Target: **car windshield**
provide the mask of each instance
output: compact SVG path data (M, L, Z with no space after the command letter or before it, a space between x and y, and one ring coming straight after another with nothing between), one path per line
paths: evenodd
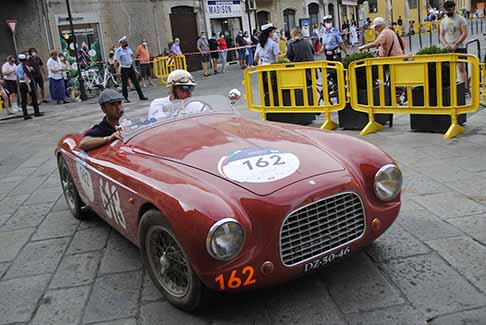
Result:
M120 124L125 141L137 134L156 125L197 115L216 113L237 113L237 111L225 96L218 95L210 95L206 96L191 97L185 100L179 100L169 101L167 97L154 100L147 108L140 109L126 110Z

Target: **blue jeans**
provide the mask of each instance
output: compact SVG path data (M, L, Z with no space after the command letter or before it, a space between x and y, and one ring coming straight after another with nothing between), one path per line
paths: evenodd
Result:
M249 47L248 49L247 47L248 53L248 55L246 57L246 64L249 65L253 65L254 63L253 52L253 48Z

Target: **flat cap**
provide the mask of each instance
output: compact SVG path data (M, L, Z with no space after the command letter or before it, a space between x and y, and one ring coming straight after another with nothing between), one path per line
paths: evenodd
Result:
M106 89L101 92L99 96L98 101L100 105L112 103L121 101L125 98L124 97L116 91L112 89Z

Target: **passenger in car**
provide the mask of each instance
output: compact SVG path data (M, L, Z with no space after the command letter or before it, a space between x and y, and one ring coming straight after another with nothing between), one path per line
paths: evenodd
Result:
M122 102L124 98L116 91L112 89L105 89L100 95L98 101L105 116L101 122L85 132L84 137L79 144L79 148L82 150L87 151L95 149L112 142L116 140L123 140L123 139L119 125L120 118L123 116L124 110Z
M188 71L184 70L174 70L168 75L166 87L168 88L169 96L161 98L154 99L151 103L149 112L148 117L149 120L168 116L168 114L164 108L169 107L172 101L179 100L184 100L188 98L192 97L192 93L196 85L193 77Z

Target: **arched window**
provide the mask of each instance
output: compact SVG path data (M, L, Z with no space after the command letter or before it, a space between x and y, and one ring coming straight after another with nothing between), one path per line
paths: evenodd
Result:
M295 20L295 10L291 9L286 9L283 11L284 23L284 27L286 32L290 32L295 26L296 25Z
M266 24L270 22L270 13L266 11L260 11L257 13L257 17L258 29L260 29L262 25Z
M310 3L308 6L309 18L310 16L311 20L312 25L319 24L319 7L317 3Z

